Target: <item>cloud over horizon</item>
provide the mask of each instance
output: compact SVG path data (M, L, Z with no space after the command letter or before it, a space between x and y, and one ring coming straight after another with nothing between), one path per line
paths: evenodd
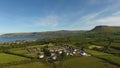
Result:
M41 26L39 27L44 26L45 28L45 26L49 27L47 26L55 27L59 25L59 20L60 18L58 16L54 15L48 15L48 16L40 18L35 24L37 26Z

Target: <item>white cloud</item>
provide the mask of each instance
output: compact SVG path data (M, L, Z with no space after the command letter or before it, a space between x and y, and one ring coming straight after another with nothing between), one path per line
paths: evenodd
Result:
M81 17L72 24L69 28L72 29L76 29L80 27L80 23L82 25L84 25L84 27L89 25L92 24L93 19L94 20L100 15L105 12L109 10L110 9L105 9L96 13L90 14L89 14L85 16Z
M96 18L100 16L99 15L103 14L101 13L96 15L94 14L90 14L92 15L84 18L87 18L89 20L83 19L79 22L83 21L81 22L86 23L84 24L90 26L103 25L116 26L120 26L120 15L118 15L118 12L114 12L113 15L103 17L99 18ZM93 16L92 18L90 17ZM117 15L116 16L116 14L117 14Z
M101 14L107 11L109 9L104 9L106 10L103 10L99 12L91 14L84 16L81 18L80 17L80 21L81 21L84 22L82 21L86 22L91 20L95 18ZM79 21L79 20L78 19L78 21Z
M119 11L115 13L112 14L115 15L120 15L120 11Z
M105 25L116 26L120 26L120 16L110 16L108 17L102 18L97 20L93 20L94 23L99 23L97 24Z
M59 24L59 20L60 18L58 16L54 15L48 15L48 16L40 18L35 24L37 26L50 26L54 27L58 25Z
M120 12L119 11L113 12L112 12L111 16L110 14L105 16L105 14L110 13L108 12L112 9L108 8L105 8L107 9L100 11L96 13L86 15L86 16L81 17L76 21L74 21L76 22L72 24L69 28L70 29L80 29L78 28L85 29L89 29L94 27L98 25L103 25L116 26L120 26ZM104 15L101 17L99 16Z

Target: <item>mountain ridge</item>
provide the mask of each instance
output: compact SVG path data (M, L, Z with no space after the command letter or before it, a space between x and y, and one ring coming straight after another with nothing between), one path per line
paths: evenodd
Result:
M111 32L109 33L114 32L120 32L120 26L97 26L91 30L89 31L94 32Z
M52 35L64 35L72 33L72 34L76 33L80 33L85 32L87 31L79 30L60 30L58 31L52 31L40 32L36 32L22 33L9 33L1 35L0 36L1 37L18 37L31 36L39 36Z
M120 26L97 26L92 29L88 31L86 30L87 31L83 30L66 30L52 31L41 32L37 32L23 33L9 33L1 35L0 36L1 37L18 37L31 36L50 36L48 35L53 36L57 36L66 35L75 34L87 32L102 32L100 33L104 32L102 33L107 32L111 32L109 33L114 32L112 33L120 32Z

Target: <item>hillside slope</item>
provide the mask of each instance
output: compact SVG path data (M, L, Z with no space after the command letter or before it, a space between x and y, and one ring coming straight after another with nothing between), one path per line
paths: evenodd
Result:
M120 26L96 26L95 28L90 31L92 32L120 32Z
M19 37L32 36L62 36L60 35L64 36L62 35L68 35L82 33L87 31L70 31L66 30L62 30L60 31L54 31L42 32L38 32L24 33L11 33L0 35L0 37Z
M96 26L96 27L89 31L77 30L79 31L71 31L67 30L53 31L42 32L38 32L24 33L11 33L0 35L0 37L19 37L32 36L66 36L67 34L67 36L71 35L78 34L86 32L90 33L88 32L97 33L115 33L120 34L120 26Z

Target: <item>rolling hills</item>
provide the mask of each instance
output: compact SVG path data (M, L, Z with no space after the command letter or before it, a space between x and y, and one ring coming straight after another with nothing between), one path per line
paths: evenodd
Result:
M116 33L120 34L120 26L96 26L96 27L90 30L85 30L87 31L81 30L76 30L70 31L72 30L67 30L53 31L40 32L36 32L24 33L11 33L0 35L0 37L19 37L32 36L61 36L70 35L84 33L89 32L93 32L100 33L98 32L103 33Z
M120 26L96 26L96 27L89 31L94 32L108 32L112 33L113 32L120 32Z
M0 37L19 37L32 36L57 36L66 35L70 34L68 35L72 34L76 34L86 32L84 31L71 31L65 30L62 30L58 31L52 31L42 32L38 32L24 33L11 33L0 35Z

